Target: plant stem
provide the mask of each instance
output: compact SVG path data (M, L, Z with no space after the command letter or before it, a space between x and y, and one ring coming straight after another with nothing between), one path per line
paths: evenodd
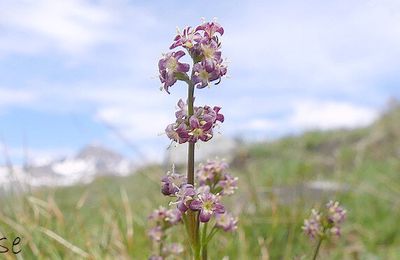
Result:
M188 184L190 184L194 185L194 145L196 144L189 142L188 149L188 153L187 178ZM189 118L193 115L194 111L194 87L193 83L189 83L191 84L188 84L188 114Z
M217 232L218 230L215 225L214 226L208 235L206 239L206 244L208 244L208 243Z
M316 260L317 258L318 253L321 245L324 238L322 235L319 240L316 248L314 253L313 260Z
M163 249L162 251L163 247L163 239L161 239L159 246L159 255L162 256L163 254Z
M207 246L208 242L206 241L207 239L207 230L208 222L204 223L202 234L201 243L201 248L202 254L201 252L202 260L207 260Z
M192 245L193 254L195 259L200 259L199 231L198 233L199 222L194 211L188 210L188 221L190 241ZM187 177L188 184L194 185L194 147L195 149L194 143L189 142L188 149ZM188 113L189 119L193 115L194 111L194 85L192 82L188 82Z

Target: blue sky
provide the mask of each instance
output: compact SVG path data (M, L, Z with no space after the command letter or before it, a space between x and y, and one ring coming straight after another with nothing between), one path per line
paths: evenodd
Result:
M159 91L160 84L157 78L157 63L162 53L167 51L178 27L200 24L202 16L209 20L216 17L225 28L222 51L229 64L229 76L221 84L195 93L198 104L222 105L226 120L220 132L230 137L239 135L249 138L269 138L316 128L325 129L367 125L375 119L390 97L400 97L400 1L217 1L202 1L200 7L197 1L145 1L110 0L98 1L72 0L58 1L46 0L0 0L0 136L14 162L20 161L25 147L31 159L52 157L64 154L72 154L87 143L98 143L114 148L132 157L137 156L137 152L128 147L106 125L111 125L150 159L160 159L170 141L160 134L172 119L177 100L187 94L184 84L173 85L171 95Z

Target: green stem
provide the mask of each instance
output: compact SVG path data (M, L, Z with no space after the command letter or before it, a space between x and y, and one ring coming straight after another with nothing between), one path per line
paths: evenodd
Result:
M215 234L216 234L218 230L215 225L214 226L208 235L206 239L206 244L210 243L209 242Z
M194 143L189 143L188 148L188 163L187 176L188 184L190 184L194 185ZM194 86L191 82L188 86L188 114L189 118L193 115L194 111Z
M317 256L319 252L322 242L324 238L324 236L321 236L319 240L316 248L314 253L313 260L316 260L317 258ZM325 228L324 231L325 233Z
M166 234L162 235L159 245L158 249L159 253L159 256L163 256L163 253L164 243L166 239L166 235L164 235Z
M208 246L207 239L207 229L208 223L206 222L203 227L201 243L201 247L202 253L201 252L202 258L202 260L207 260L207 244Z
M186 214L182 214L182 219L184 224L185 230L189 237L190 239L190 233L188 221ZM190 242L189 244L191 244ZM191 249L190 247L189 249Z
M159 256L162 256L163 254L163 250L162 252L163 246L163 240L161 240L159 246Z
M188 221L190 241L192 245L193 254L195 259L200 259L200 255L199 232L199 222L194 211L188 210ZM187 175L187 180L188 184L194 185L194 147L195 149L194 143L189 143L188 148L188 152ZM194 85L192 82L188 82L188 113L189 119L194 113Z
M201 260L200 253L200 247L196 247L194 257L195 260Z

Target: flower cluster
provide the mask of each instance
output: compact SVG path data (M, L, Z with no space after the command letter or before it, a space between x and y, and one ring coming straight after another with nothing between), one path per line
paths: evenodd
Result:
M151 226L148 232L148 235L152 241L154 247L160 249L159 255L153 255L148 259L164 259L163 257L170 255L176 255L182 252L184 250L172 250L178 248L182 248L182 246L178 244L163 244L162 242L166 237L168 229L175 225L179 224L182 220L182 216L181 212L177 209L167 209L161 206L155 210L149 215L148 219Z
M199 185L204 186L209 186L212 192L217 192L223 195L231 195L236 191L237 187L238 178L233 176L228 173L228 164L222 161L215 160L211 160L205 164L200 166L196 173L199 183Z
M227 68L222 57L220 37L225 33L223 27L215 22L205 22L195 28L187 27L176 35L168 53L164 54L158 63L159 77L163 89L169 94L169 88L179 80L185 82L188 86L188 92L187 103L180 99L177 104L178 108L175 114L175 121L166 127L165 132L169 139L179 144L188 143L188 171L186 176L173 171L166 174L161 181L161 190L162 194L171 198L170 206L175 205L173 209L160 208L152 213L149 218L152 223L149 235L153 242L158 245L156 254L149 259L163 259L182 251L179 246L166 245L167 231L171 226L181 223L185 225L188 236L188 247L195 259L207 259L207 244L219 229L227 232L236 230L238 220L227 212L221 201L223 196L233 194L237 187L237 179L227 172L227 163L212 161L200 166L195 176L194 167L194 144L199 141L207 142L213 137L215 128L224 121L224 116L220 113L221 107L217 106L194 106L194 92L196 88L201 89L209 86L211 82L219 84L222 77L226 75ZM191 65L182 61L187 53L193 61ZM213 225L212 231L207 232L207 225Z
M233 177L227 172L228 164L222 161L215 160L209 161L205 164L200 164L199 168L196 172L198 183L198 187L184 182L185 178L184 175L168 172L167 175L162 178L162 187L161 189L164 195L175 197L176 201L170 203L172 204L176 204L179 211L183 214L187 211L190 210L199 212L199 218L201 222L208 222L212 216L215 216L218 220L222 214L226 214L225 208L221 203L221 197L224 195L232 195L237 188L238 177ZM230 230L235 229L237 221L231 217L226 217L221 219L219 227L225 230ZM226 224L228 221L230 225Z
M182 174L176 173L174 169L168 172L161 180L161 191L164 195L173 198L169 206L175 206L169 209L160 207L152 212L149 217L149 220L152 224L148 234L152 241L159 244L166 238L166 231L171 227L182 222L189 210L196 213L201 223L207 223L212 221L216 230L221 230L228 232L236 230L237 228L238 219L227 211L221 201L223 196L233 194L237 187L238 178L231 176L228 172L228 164L222 161L216 160L211 160L204 164L200 164L198 170L196 171L197 185L188 184L186 177Z
M341 235L341 229L340 225L344 220L346 217L346 211L343 207L339 206L339 202L337 202L329 201L326 206L327 210L327 214L330 231L331 233L336 235L339 236Z
M220 225L215 225L227 231L234 230L238 221L231 217L221 217L221 215L228 216L231 215L226 215L225 208L221 203L221 197L224 195L228 195L232 194L236 188L238 178L233 177L227 173L228 165L227 163L219 161L210 161L204 165L200 165L200 167L197 171L197 176L199 184L197 188L193 185L182 182L185 176L175 173L169 173L164 177L162 179L162 191L166 190L170 191L169 187L174 187L173 189L174 193L168 192L162 194L166 195L176 197L176 201L170 204L177 204L177 209L184 215L186 211L190 210L199 212L199 218L201 222L208 222L211 218L213 216L220 220ZM178 182L175 180L181 180Z
M160 255L153 255L149 257L149 260L163 260L167 258L170 259L175 259L178 254L179 256L182 252L183 254L184 249L182 245L178 243L173 243L165 245L161 248Z
M317 210L313 209L312 210L309 219L304 220L304 225L302 228L304 231L310 238L315 239L315 238L323 235L323 230L321 222L321 215Z
M308 235L311 239L320 238L324 238L330 234L338 236L342 235L341 234L341 224L344 220L346 216L346 210L340 206L338 202L329 201L326 205L326 209L324 213L322 213L314 209L312 209L311 215L308 219L304 220L304 224L302 228L306 235Z
M177 80L182 80L190 83L199 88L204 88L214 81L218 84L223 76L227 74L227 68L221 55L221 44L217 35L223 36L224 30L222 26L215 22L205 22L195 28L187 27L181 32L179 30L170 48L171 50L180 47L186 50L194 61L191 76L187 74L190 65L177 61L186 54L181 50L164 54L159 63L159 77L164 89L169 93L169 87L175 84Z
M219 112L221 108L216 106L212 108L209 106L198 107L194 107L194 111L193 115L189 116L188 111L188 105L180 99L177 105L179 110L175 112L176 119L175 123L171 123L166 127L165 131L167 135L171 140L176 142L180 144L188 142L195 143L200 140L205 142L209 140L213 137L213 130L218 124L218 122L224 122L224 116Z
M150 238L154 241L160 241L164 235L164 234L166 230L174 225L178 224L181 220L182 216L180 211L175 209L167 209L161 206L158 209L154 210L150 216L148 218L149 220L153 225L148 234Z

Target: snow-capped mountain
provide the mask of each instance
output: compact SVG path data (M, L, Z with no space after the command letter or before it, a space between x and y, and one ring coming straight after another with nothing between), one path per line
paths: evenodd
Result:
M6 189L10 186L17 184L20 186L59 186L70 185L76 183L87 183L93 180L95 176L106 175L126 175L134 171L134 166L132 162L120 154L108 148L98 145L88 145L79 151L75 156L67 157L39 164L33 164L26 167L16 166L0 166L0 186Z

